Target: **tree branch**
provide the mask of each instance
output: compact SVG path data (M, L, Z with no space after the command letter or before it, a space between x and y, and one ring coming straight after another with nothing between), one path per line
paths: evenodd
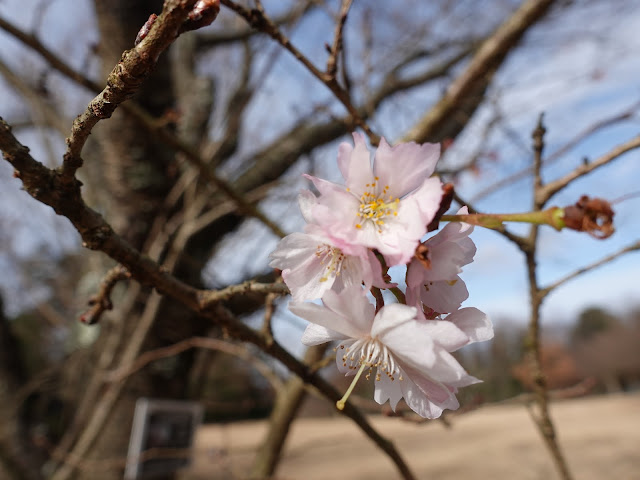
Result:
M152 71L160 54L176 39L195 4L197 0L166 0L161 14L153 24L148 34L134 48L123 53L121 60L113 69L107 80L107 86L89 104L85 112L78 116L73 124L71 133L67 140L67 150L64 156L64 162L61 170L63 182L74 182L75 173L82 165L81 151L94 126L102 119L109 118L118 106L137 91L142 83Z
M640 241L638 241L621 249L616 252L601 259L591 264L581 268L561 278L555 282L543 288L541 288L540 293L543 297L547 295L557 288L575 278L594 269L607 264L618 257L628 253L640 250Z
M629 108L612 116L599 121L589 126L545 158L542 163L546 166L552 164L576 146L594 134L606 128L617 124L632 118L634 114L640 107L640 102L636 102ZM527 167L494 183L475 194L472 201L477 201L502 188L525 178L533 172L532 167Z
M212 168L200 156L197 150L179 138L165 127L163 122L160 122L139 106L132 101L122 105L122 109L136 120L145 130L154 135L162 142L184 155L186 159L196 167L202 177L209 183L223 192L226 196L234 201L242 212L259 220L263 223L276 235L280 237L286 236L284 232L255 206L244 199L240 191L216 175ZM89 105L87 112L76 119L76 123L84 115L90 114L91 106L101 98L109 86L103 91L101 87L70 67L62 60L50 51L34 37L26 34L1 18L0 26L20 40L28 40L26 44L42 55L56 70L95 92L101 92ZM127 83L126 70L119 71L117 65L109 77L115 84L123 84ZM65 167L70 169L67 173L72 173L83 164L79 155L74 161L75 167ZM90 132L90 128L81 135L86 135L81 145L75 145L81 150ZM138 45L136 49L142 46L149 36L148 34L144 41ZM93 125L100 119L95 118Z
M240 16L246 20L252 27L265 33L279 43L295 57L306 69L326 86L343 105L348 112L353 123L362 128L369 138L372 144L377 145L379 141L379 136L375 134L367 124L364 119L353 104L349 94L345 89L340 86L335 77L326 72L323 72L319 69L299 50L290 41L280 30L276 24L259 9L254 9L250 10L230 0L221 0L221 3L237 13Z
M220 304L211 304L206 301L208 293L191 287L164 270L149 258L142 255L115 233L99 214L86 206L80 194L80 186L77 180L71 184L61 182L59 173L47 169L29 155L28 149L20 144L11 133L8 125L0 117L0 145L4 158L18 170L26 191L36 199L52 207L59 214L68 218L81 235L85 246L105 253L128 269L132 277L141 283L153 286L157 291L174 299L223 328L232 338L254 344L266 353L277 359L304 381L318 388L329 400L336 402L341 396L328 382L300 362L276 342L238 321ZM343 413L351 418L391 459L406 480L415 478L392 443L374 430L360 411L348 403ZM66 467L55 474L54 480L67 479L73 468ZM87 438L80 442L81 450L88 448L94 432L87 426ZM104 398L104 402L114 402L118 394L118 388L113 388ZM94 422L100 426L107 412L103 412Z
M607 153L595 160L586 164L582 164L576 168L571 172L563 177L554 181L550 182L536 192L536 202L542 205L548 201L551 197L575 180L607 164L616 159L625 153L640 147L640 135L639 135L616 147Z
M482 44L467 67L451 84L442 98L404 137L402 141L415 141L420 143L428 141L440 141L445 138L455 137L457 132L461 130L484 97L483 93L491 81L493 75L512 49L516 46L527 30L545 15L553 4L555 0L527 0Z

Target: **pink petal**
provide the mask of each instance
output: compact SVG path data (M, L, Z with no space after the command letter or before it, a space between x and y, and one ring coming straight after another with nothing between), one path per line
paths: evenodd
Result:
M442 183L438 177L432 177L424 181L416 191L401 201L401 206L398 212L399 217L403 214L402 209L404 203L407 208L406 215L410 215L410 219L412 219L413 223L417 224L415 228L426 233L426 227L434 217L439 208L443 193L442 188Z
M375 175L380 178L381 184L390 186L390 194L395 197L402 197L418 188L433 173L440 154L440 145L427 143L420 145L413 142L399 144L391 148L383 137L378 147L375 158L374 167Z
M452 312L458 309L463 301L467 299L469 295L468 291L464 282L458 275L453 281L445 281L429 282L426 287L419 290L422 303L436 312L441 313L447 313Z
M363 135L354 131L353 135L355 148L351 147L348 143L343 143L339 146L338 159L338 166L345 180L346 186L352 189L358 196L362 194L366 184L373 183L373 172L372 172L370 155Z

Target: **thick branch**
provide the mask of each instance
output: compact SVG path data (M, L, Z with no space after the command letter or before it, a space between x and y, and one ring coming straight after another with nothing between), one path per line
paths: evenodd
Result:
M107 85L98 96L90 102L85 112L77 117L73 124L71 134L67 140L67 147L62 168L62 179L68 182L73 182L76 170L82 166L81 151L94 126L102 119L109 118L120 104L135 93L153 69L159 56L177 37L182 26L197 0L167 0L161 13L144 39L132 49L124 52L120 61L113 69L107 80Z
M407 133L403 140L417 142L436 141L455 136L467 122L484 97L484 92L491 81L493 74L504 61L510 51L514 49L527 30L544 16L555 0L526 0L518 10L495 31L493 35L482 44L463 73L456 78L440 101Z
M142 255L121 237L117 235L103 217L85 204L80 191L80 182L74 178L72 182L63 181L59 172L48 169L31 157L27 147L22 146L12 134L8 125L0 117L0 148L3 152L3 156L15 169L15 175L22 180L25 190L37 200L52 207L56 213L68 218L82 237L84 246L93 250L101 250L129 270L134 278L144 284L152 284L162 293L175 292L181 302L192 308L198 308L198 291L160 269L156 263Z

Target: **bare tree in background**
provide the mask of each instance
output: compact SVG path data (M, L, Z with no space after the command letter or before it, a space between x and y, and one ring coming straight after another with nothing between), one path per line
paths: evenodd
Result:
M0 28L21 44L22 65L0 56L0 74L20 100L12 111L4 111L0 145L18 180L3 180L16 208L31 201L18 187L70 220L86 248L100 251L65 256L59 268L69 272L63 298L42 316L70 335L69 316L79 302L95 296L81 320L99 324L99 336L85 348L77 348L28 379L17 361L25 356L3 349L0 357L1 457L3 468L19 479L121 478L134 405L137 397L202 398L202 372L225 349L214 341L227 339L237 350L225 352L248 359L278 386L270 431L251 471L252 478L266 478L274 474L288 429L306 393L305 385L312 385L333 402L338 393L316 373L323 364L324 348L311 348L300 362L275 341L270 330L275 298L288 292L266 265L253 264L267 245L293 226L286 219L298 185L292 175L303 167L324 168L316 159L323 150L355 129L363 130L374 144L382 135L424 142L455 142L480 109L496 102L492 82L507 60L516 54L527 33L550 16L562 18L566 5L550 0L475 2L325 2L317 0L247 4L222 0L222 11L210 29L193 11L200 7L212 22L217 1L175 0L115 0L93 2L94 20L65 13L66 25L47 24L46 1L33 8L30 30L0 16ZM534 208L539 210L564 186L640 145L637 137L556 181L543 185L540 179L544 131L535 138L536 163L522 174L536 177ZM52 380L60 389L62 425L56 435L38 435L16 414L25 398L50 389ZM527 236L518 236L502 227L500 233L522 250L528 261L532 300L531 357L539 365L539 308L545 296L573 275L543 289L535 278L537 227ZM540 398L540 427L562 477L570 478L547 411L546 388L539 369L531 370ZM403 478L416 478L393 445L374 430L360 411L349 405L344 412L390 456ZM452 180L483 163L484 151L459 162L443 163L443 174ZM35 132L42 131L43 158L32 158L14 137ZM275 358L295 374L284 383L263 364L265 357ZM234 245L242 258L208 261L225 243ZM81 53L67 54L78 32L92 28ZM0 342L16 348L10 324L2 317ZM253 329L242 319L264 309L264 326ZM210 275L227 271L239 286L228 286ZM497 114L486 130L508 129L508 122ZM406 117L390 119L398 104L405 104ZM74 285L82 285L84 298L68 294ZM318 24L333 26L326 33L309 26ZM637 243L607 259L639 248ZM45 37L53 32L58 46Z

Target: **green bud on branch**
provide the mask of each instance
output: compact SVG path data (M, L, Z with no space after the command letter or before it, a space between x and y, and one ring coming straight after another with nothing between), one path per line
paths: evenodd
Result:
M441 216L441 221L457 221L492 229L499 229L503 227L504 222L516 222L550 226L559 231L565 228L588 233L596 238L603 239L612 235L614 231L613 222L614 213L609 202L605 200L597 198L592 199L587 196L582 196L576 204L564 208L551 207L543 211L508 214L477 214L455 215L445 215Z

